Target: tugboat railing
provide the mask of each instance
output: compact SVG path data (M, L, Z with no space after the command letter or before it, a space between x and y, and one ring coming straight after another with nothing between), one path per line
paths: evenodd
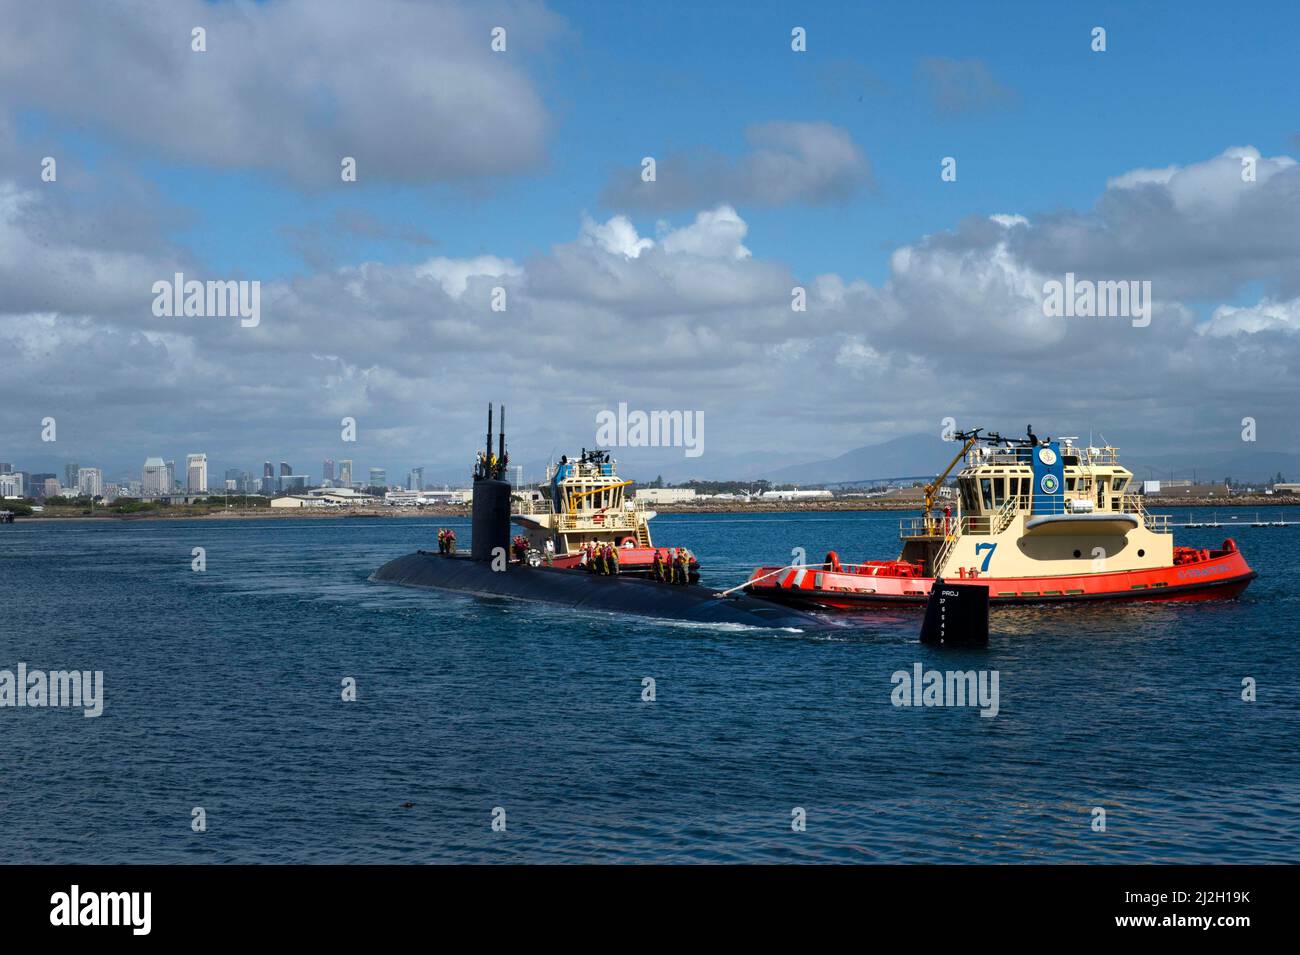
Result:
M560 514L557 529L561 531L590 530L636 530L640 523L635 513L610 511L605 513L598 521L595 514Z
M967 462L973 466L988 465L1030 465L1031 448L982 447L973 449L967 453ZM1078 464L1085 467L1096 465L1115 465L1120 463L1118 459L1118 448L1112 446L1098 447L1082 447L1071 445L1064 445L1059 449L1062 456L1068 458L1077 458Z
M1028 505L1019 503L1028 499L1009 498L993 515L966 515L958 517L913 517L900 520L900 539L919 538L958 537L966 534L985 535L1000 533L1012 520L1021 507Z
M999 534L1009 526L1019 512L1023 509L1027 510L1031 501L1027 495L1016 495L1008 497L994 517L991 530L991 534Z
M514 513L525 515L548 515L554 512L550 500L537 500L530 498L516 498L513 503Z
M960 535L955 533L947 538L934 559L930 574L935 577L941 576L944 567Z
M526 515L552 515L556 513L551 501L547 499L516 498L513 506L515 514ZM644 500L633 500L631 509L625 506L621 509L611 508L601 511L597 509L583 510L571 512L560 512L563 517L573 517L589 519L599 513L603 513L607 516L621 513L634 514L643 514L650 509Z
M899 521L899 535L901 539L943 539L944 543L936 558L935 566L940 569L955 540L967 534L985 536L1001 534L1013 522L1017 514L1030 512L1033 508L1032 495L1019 495L1006 498L994 513L943 518L932 515L904 518ZM1147 511L1140 495L1125 494L1115 500L1118 505L1113 512L1131 514L1139 517L1145 527L1155 533L1168 533L1170 516L1166 514L1152 514ZM1036 514L1109 513L1080 507L1075 502L1093 504L1090 494L1068 493L1055 502L1032 512Z

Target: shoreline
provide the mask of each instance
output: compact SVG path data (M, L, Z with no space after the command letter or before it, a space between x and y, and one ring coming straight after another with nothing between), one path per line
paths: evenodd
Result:
M470 518L470 508L462 506L429 505L424 507L318 508L268 508L216 510L205 513L73 514L35 514L17 517L16 523L116 522L121 523L187 520L260 520L283 518L313 520L340 518L372 517L398 519L449 517ZM730 501L664 504L652 507L657 513L666 515L731 513L744 514L770 513L915 512L922 510L919 501L824 500L820 501L770 501L749 503ZM1300 497L1287 498L1252 496L1230 501L1219 499L1192 499L1151 502L1146 504L1148 512L1177 514L1178 510L1196 508L1300 508Z

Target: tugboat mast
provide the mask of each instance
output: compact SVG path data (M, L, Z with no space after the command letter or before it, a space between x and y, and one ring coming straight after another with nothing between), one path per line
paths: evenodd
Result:
M981 429L977 428L969 432L955 432L954 438L962 439L964 443L961 449L938 476L924 488L924 515L927 527L933 522L934 496L952 470L978 441Z

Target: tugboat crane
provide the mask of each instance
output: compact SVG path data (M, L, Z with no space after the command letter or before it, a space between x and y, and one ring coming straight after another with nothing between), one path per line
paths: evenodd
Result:
M981 429L977 428L969 432L954 432L954 439L959 439L964 442L962 448L954 457L940 475L924 487L924 515L927 533L933 533L933 524L934 496L952 470L978 441Z

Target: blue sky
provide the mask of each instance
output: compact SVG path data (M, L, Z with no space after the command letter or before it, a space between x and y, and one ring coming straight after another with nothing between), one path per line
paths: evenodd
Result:
M1272 447L1291 447L1300 321L1300 128L1293 65L1300 7L1270 3L1228 13L1213 3L692 4L534 3L143 0L131 10L69 0L71 11L0 1L0 341L15 358L0 377L0 457L40 471L72 458L130 471L147 455L207 450L215 468L354 456L361 466L453 468L488 396L510 401L536 432L518 439L529 460L590 439L594 414L622 402L651 408L665 396L716 421L703 465L723 474L748 456L808 457L934 429L950 413L1008 431L1032 408L1045 431L1075 433L1091 424L1155 450L1198 432L1231 449L1243 415L1257 416ZM267 321L246 334L213 324L160 323L148 310L150 284L178 270L264 282ZM1158 305L1153 330L1044 324L1037 289L1063 273L1152 281ZM59 413L73 439L55 449L32 442L31 418ZM337 447L337 419L349 414L367 422L365 452ZM509 321L484 314L487 292L500 282L514 297ZM660 192L636 193L638 164L647 154L660 161ZM1260 159L1259 188L1241 189L1236 150ZM50 153L61 161L58 185L38 182L37 161ZM452 382L474 401L434 415ZM789 311L792 283L811 289L807 315ZM339 156L358 157L359 182L339 181ZM626 457L669 474L674 463L629 449ZM188 31L202 22L211 50L192 55ZM509 51L490 53L487 32L506 24ZM957 182L940 181L942 157L958 159ZM807 29L807 52L790 50L792 27ZM1106 52L1091 51L1093 26L1106 28Z
M346 193L301 192L271 177L160 163L151 171L164 196L195 212L193 227L174 233L215 268L279 278L305 269L281 228L312 223L338 208L362 205L387 220L429 232L444 255L473 256L490 250L519 260L572 233L581 210L598 217L621 210L601 207L597 189L616 168L672 149L706 146L731 155L744 151L744 126L768 119L816 117L847 128L872 160L878 189L839 206L741 210L763 239L750 246L756 254L784 258L804 277L830 271L883 280L888 249L972 215L1089 207L1117 170L1192 162L1236 143L1254 143L1266 156L1286 151L1300 128L1291 58L1300 28L1300 8L1286 3L1238 17L1211 3L1041 4L952 4L948 10L917 4L707 4L555 3L575 33L532 66L557 119L546 166L534 174L491 184L402 187L362 182ZM980 58L1016 98L1009 106L939 119L916 72L920 57ZM357 242L345 260L418 261L428 250L390 242ZM944 155L958 158L958 182L942 183L937 170ZM792 25L808 29L808 52L788 53ZM1097 24L1107 28L1107 52L1090 51L1090 31ZM656 215L635 216L642 232L652 232Z

